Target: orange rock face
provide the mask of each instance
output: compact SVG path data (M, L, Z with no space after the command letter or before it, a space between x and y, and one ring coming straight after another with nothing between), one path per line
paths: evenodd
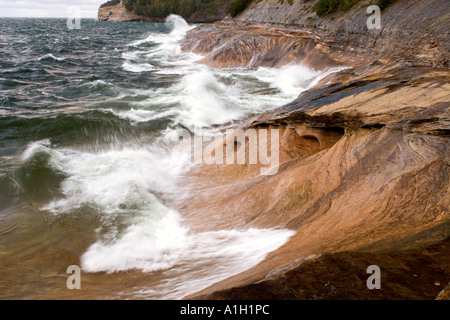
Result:
M206 221L218 228L243 227L281 227L297 230L290 241L253 269L206 290L203 294L232 286L254 284L278 266L305 256L352 250L404 249L443 240L447 237L450 201L449 193L449 111L450 87L446 81L449 75L447 70L442 71L387 66L375 64L361 74L355 69L345 82L332 83L309 90L288 105L248 120L244 127L278 129L280 133L280 165L278 173L272 176L260 176L257 166L228 165L202 166L191 172L192 197L183 203L181 210L194 221ZM448 274L442 278L442 284L450 281ZM429 231L434 228L441 230L430 236ZM345 75L340 73L334 80L342 79ZM207 225L196 225L200 230Z
M450 281L448 257L448 228L450 221L449 177L450 173L450 71L446 68L432 67L410 60L410 53L390 59L374 60L372 54L356 56L351 52L344 52L330 46L307 31L290 31L258 25L241 25L236 29L229 22L202 26L190 32L183 43L183 49L205 55L201 62L213 67L271 66L276 67L295 62L300 62L316 69L339 65L353 66L349 69L331 75L287 105L247 120L240 128L277 129L280 133L278 174L269 176L260 175L258 165L205 165L194 168L186 179L192 194L178 206L194 230L261 227L294 229L296 233L289 241L254 268L218 283L192 296L213 299L370 299L435 299ZM368 289L361 273L350 281L351 273L335 274L341 270L358 270L367 278L365 270L369 264L379 264L390 282L389 289L375 294ZM393 264L402 265L403 271L392 268ZM412 281L419 272L422 281ZM319 288L324 282L329 288ZM307 285L313 279L316 284ZM407 268L413 262L415 267Z
M268 28L256 25L242 26L230 32L231 25L223 22L212 26L208 25L201 26L191 31L183 42L182 49L186 51L191 51L205 56L200 62L215 68L242 67L253 67L258 66L277 67L302 61L312 67L320 69L339 65L339 62L328 56L309 34L304 32L294 32L277 28Z
M175 205L193 231L229 228L287 228L297 231L289 241L253 268L207 288L188 298L225 299L421 299L448 298L448 284L450 280L448 229L450 222L450 72L448 68L448 41L440 30L447 28L448 2L435 0L412 5L399 1L383 13L385 30L370 33L364 28L367 17L357 5L347 14L338 13L331 18L313 21L311 11L305 9L313 3L296 1L291 9L287 1L265 0L252 3L247 11L234 20L201 26L189 32L183 42L182 49L203 55L202 63L218 68L267 66L277 67L291 63L302 63L316 69L345 65L351 68L331 75L290 103L247 120L240 128L279 130L279 166L275 175L260 175L261 164L198 165L183 179L190 193ZM382 290L370 291L366 285L368 265L380 265L382 277ZM267 23L287 16L292 26ZM248 142L235 147L249 149ZM299 15L293 8L307 12Z

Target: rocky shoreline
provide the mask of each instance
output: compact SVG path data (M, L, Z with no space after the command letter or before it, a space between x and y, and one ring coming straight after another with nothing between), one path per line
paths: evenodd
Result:
M97 19L101 21L131 22L164 22L166 17L155 17L140 15L132 11L128 11L124 5L122 0L118 1L109 1L100 6L97 15ZM208 23L224 19L225 17L229 2L229 0L222 0L223 3L218 6L216 14L206 15L197 15L195 14L189 17L185 17L186 21L194 23Z
M192 299L429 299L448 296L450 276L448 230L450 219L449 175L450 171L450 94L448 60L448 34L442 32L450 16L449 4L442 1L409 2L398 1L384 12L384 29L368 30L365 25L367 17L363 5L344 14L338 13L321 21L309 19L312 15L293 16L294 8L268 0L254 3L236 19L201 26L188 33L183 43L183 49L203 55L202 63L215 67L269 66L276 67L298 62L318 70L345 65L346 70L331 75L287 105L248 120L241 128L275 128L280 130L281 164L278 175L267 177L258 176L256 169L232 167L200 168L192 173L194 186L215 185L214 194L203 191L203 197L193 196L181 209L187 214L206 220L210 208L216 208L220 227L281 227L296 230L296 236L254 268L212 286L187 298ZM365 282L367 265L378 264L382 271L383 290L368 290ZM312 4L296 3L302 8ZM241 187L236 187L236 181L243 181ZM423 27L432 20L432 26Z
M381 30L368 30L366 7L374 1L362 1L347 12L338 12L323 18L317 18L310 8L318 1L294 1L291 6L287 1L263 0L254 2L237 18L199 26L187 34L182 45L183 50L196 52L204 56L201 62L215 68L251 66L281 67L290 63L301 63L317 70L340 66L347 69L332 74L288 104L250 119L240 127L278 129L280 133L280 167L277 175L260 177L258 168L250 166L206 166L194 168L186 179L193 192L178 207L188 220L206 220L212 228L246 228L254 227L294 229L296 233L285 245L268 255L264 261L247 271L229 278L186 298L191 299L436 299L448 299L450 275L449 251L450 201L450 86L448 22L450 18L450 2L443 0L413 1L399 0L383 11ZM381 267L382 290L369 290L366 285L368 265L377 265ZM207 185L215 185L214 190L209 190Z
M347 70L332 76L285 106L249 119L243 128L278 128L281 133L281 167L276 176L260 177L255 171L220 167L199 169L196 183L216 185L214 194L206 195L201 199L188 199L189 205L183 208L184 212L195 212L197 220L200 212L206 215L209 207L222 208L216 215L231 220L224 227L281 227L296 230L296 234L283 247L272 253L256 267L192 296L197 298L256 299L275 298L279 292L278 298L401 299L427 299L437 296L449 281L448 244L449 208L449 101L448 71L419 67L389 66L377 62L369 66ZM361 279L365 277L365 268L372 264L380 265L388 280L383 281L394 290L372 293ZM339 277L336 270L359 265L358 281L347 281L349 276ZM389 270L389 266L409 264L412 260L410 269L403 270L409 282L397 277L401 270ZM307 266L297 265L296 260L313 256ZM312 286L309 292L302 284L307 275ZM436 246L435 253L428 258L426 253L431 246ZM282 265L287 266L275 277L270 275ZM307 270L316 270L319 265L324 272L314 272L314 279ZM428 283L417 281L416 277L434 279ZM246 182L237 190L235 182L239 180ZM374 261L363 268L362 261L367 262L374 256ZM294 287L291 277L298 279L298 288Z

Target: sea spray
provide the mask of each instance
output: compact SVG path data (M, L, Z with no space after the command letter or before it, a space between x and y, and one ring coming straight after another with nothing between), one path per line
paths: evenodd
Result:
M171 287L160 285L158 293L162 298L179 298L251 267L258 263L266 254L283 244L294 233L289 230L258 229L240 230L225 230L193 233L183 225L180 213L167 207L156 197L155 193L174 194L178 192L175 181L177 177L176 164L165 159L163 150L123 150L96 154L71 152L53 149L49 140L31 144L22 157L26 161L41 153L48 153L48 164L62 172L66 177L61 185L62 199L56 199L42 208L58 215L79 214L78 209L83 206L90 206L103 212L103 226L99 229L98 240L89 247L81 257L81 267L84 272L104 272L111 273L132 270L140 270L144 272L165 271L171 273ZM183 170L182 163L178 163L178 172ZM211 265L215 265L215 273L210 273Z

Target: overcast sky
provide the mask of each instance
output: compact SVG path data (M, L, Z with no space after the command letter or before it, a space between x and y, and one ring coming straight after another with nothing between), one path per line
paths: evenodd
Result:
M0 17L69 17L70 15L68 8L71 6L75 5L79 7L81 11L81 17L88 18L96 18L98 9L101 4L108 0L0 0Z

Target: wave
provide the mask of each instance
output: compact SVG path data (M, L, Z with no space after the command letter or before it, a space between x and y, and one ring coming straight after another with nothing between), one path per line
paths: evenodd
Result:
M74 100L72 99L70 99L60 96L50 93L47 92L41 89L37 89L37 91L38 91L46 97L52 98L57 100L72 101Z
M115 95L120 89L113 83L98 79L97 80L85 82L83 83L65 86L61 91L63 95L67 97L67 99L72 99L87 96L91 94L100 95L100 94L105 95Z
M156 110L136 109L132 108L132 109L125 111L118 111L111 109L99 109L102 111L111 113L120 118L130 120L132 123L147 122L160 119L174 116L177 112L174 110L169 110L160 112L154 111Z
M291 65L280 68L274 80L269 84L274 88L285 94L298 94L306 89L311 83L315 78L322 74L322 72L313 70L305 66L301 65Z
M100 89L112 87L114 87L116 86L112 83L98 79L91 82L87 83L81 86L86 86L89 88L96 89Z
M177 160L164 152L164 148L150 145L146 148L125 148L121 150L112 150L93 152L76 151L71 149L52 149L45 140L30 145L24 153L23 159L27 159L39 152L46 152L49 156L48 165L68 176L63 182L61 188L64 198L53 201L43 208L54 213L68 213L86 204L97 208L106 214L114 216L130 210L136 212L147 210L154 204L154 197L150 191L168 194L174 191L174 182L187 159L180 156Z
M102 215L102 227L96 231L98 240L88 247L81 257L81 266L84 272L104 272L111 273L132 270L140 270L144 272L167 271L172 279L169 284L162 283L152 288L160 298L179 298L247 269L259 263L266 255L286 242L294 231L266 229L227 230L192 233L183 223L181 215L176 211L165 206L156 194L172 194L177 197L182 196L176 182L182 172L186 171L187 157L182 156L171 157L166 149L152 145L144 149L127 149L93 153L64 149L55 149L47 139L29 144L22 156L23 163L28 163L41 159L45 166L61 174L60 192L61 198L50 201L41 209L57 215L66 215L79 214L78 209L87 206L93 208ZM152 294L141 291L140 295L148 296Z
M170 86L139 93L140 97L145 97L142 101L134 102L132 108L125 112L112 112L117 116L128 119L133 122L143 122L166 116L169 108L174 125L181 125L191 128L195 126L208 127L225 124L280 106L293 100L301 92L309 88L330 73L337 71L333 69L322 72L313 70L301 65L294 65L279 69L269 68L225 70L214 70L202 65L191 65L187 67L180 67L174 68L181 75L181 79ZM184 74L179 70L185 70Z
M288 230L262 229L212 231L193 234L186 229L180 226L179 216L174 212L168 211L156 225L153 219L131 225L121 237L115 239L111 242L98 242L88 248L81 258L83 270L87 272L104 272L108 273L131 270L140 270L145 272L160 271L166 271L170 277L170 281L153 286L149 289L138 290L135 294L145 298L180 299L224 279L249 269L259 263L270 252L274 251L286 242L295 232Z
M233 88L226 86L220 82L208 68L202 68L201 70L189 75L185 76L179 86L181 95L181 106L178 111L178 121L187 126L199 126L208 127L215 124L224 124L241 118L244 114L233 106L232 104L228 104L227 98L240 93L238 92L233 92Z
M165 22L167 27L171 29L171 33L153 33L145 39L135 41L129 44L132 46L138 46L145 43L159 43L168 42L168 40L174 44L183 38L187 32L195 27L194 25L190 25L181 17L177 15L172 14L167 17Z
M136 64L128 62L124 62L122 66L124 70L137 73L141 72L145 72L154 70L154 67L150 64L146 63Z
M24 116L17 115L13 116L7 114L0 118L1 137L9 142L10 146L16 145L22 149L23 143L32 140L46 139L51 135L52 139L66 145L77 145L81 143L87 147L98 148L109 148L121 145L130 145L141 139L143 135L154 135L160 130L166 127L165 119L160 119L161 123L156 121L152 126L135 126L139 122L131 123L127 117L119 117L110 112L106 112L102 109L76 113L69 113L63 114L57 110L53 113L37 114L24 111ZM159 120L155 115L155 121ZM5 113L9 113L8 109Z
M48 53L50 54L47 54L38 58L39 61L53 61L60 62L65 60L65 58L61 58L55 57L52 53Z
M182 17L177 15L171 14L166 19L166 24L173 26L172 27L171 36L174 36L178 38L182 38L187 32L195 27L195 25L189 25Z
M187 24L185 20L179 16L171 15L166 18L166 27L172 30L168 33L153 33L144 39L135 41L129 44L132 48L140 48L137 50L122 53L122 59L124 59L122 66L124 70L132 72L140 72L151 71L166 72L167 68L184 66L188 66L200 58L200 55L181 53L180 42L186 32L195 27ZM178 74L179 68L173 72Z

